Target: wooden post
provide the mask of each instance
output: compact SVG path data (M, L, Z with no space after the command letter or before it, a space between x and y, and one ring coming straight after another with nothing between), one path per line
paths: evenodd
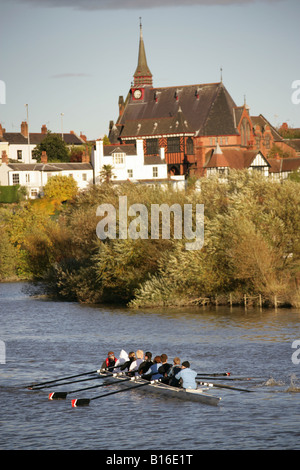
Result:
M244 295L244 304L245 310L247 307L247 298L245 293Z

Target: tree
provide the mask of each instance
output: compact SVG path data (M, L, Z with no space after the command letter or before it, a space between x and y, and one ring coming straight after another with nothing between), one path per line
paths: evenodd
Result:
M105 181L103 182L109 183L113 175L113 169L114 169L112 165L108 164L104 164L100 172L100 177L102 182Z
M44 193L47 198L54 199L61 201L69 200L73 198L77 194L78 188L76 182L72 176L67 176L57 175L51 177L48 181L44 188Z
M39 162L41 161L41 156L43 151L46 151L49 162L53 162L57 161L66 162L70 161L70 157L68 148L65 143L62 139L60 135L56 134L52 134L51 131L48 131L47 135L40 144L36 146L32 153L33 157Z

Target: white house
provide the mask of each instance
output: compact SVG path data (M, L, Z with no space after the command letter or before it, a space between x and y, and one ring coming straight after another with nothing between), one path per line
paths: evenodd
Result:
M144 157L143 140L137 140L135 145L131 144L113 145L103 145L103 140L97 140L92 150L91 159L84 153L84 157L82 162L74 163L57 163L47 162L47 157L44 151L41 159L41 163L9 163L8 157L5 151L2 154L2 164L0 164L0 185L14 185L19 184L28 188L29 198L35 198L43 194L43 188L51 176L57 175L72 176L77 183L80 190L86 189L90 185L95 184L99 184L101 181L100 173L104 165L111 165L113 169L112 181L118 183L130 180L131 182L164 184L170 181L168 177L167 166L164 156L164 149L160 149L160 155ZM171 177L172 183L178 187L185 184L184 176L178 177Z
M57 175L66 176L72 176L77 183L79 189L82 190L93 184L94 178L94 173L92 165L88 162L70 163L48 163L43 154L42 163L9 163L6 155L6 161L3 161L4 158L2 154L2 163L0 166L0 185L7 186L19 184L26 187L28 191L29 198L35 198L43 194L43 188L50 178Z
M161 182L168 179L167 162L166 164L163 147L160 150L159 155L146 157L144 156L143 139L137 139L136 145L130 144L125 144L103 145L103 140L97 140L95 145L92 150L91 161L94 169L95 179L95 183L101 182L100 173L104 165L110 165L113 167L112 174L112 181L115 182L128 181L126 180L141 182Z
M19 163L36 163L36 160L32 156L32 152L35 147L41 143L46 136L48 132L46 125L42 125L40 133L36 133L28 132L28 125L26 121L22 121L20 132L6 132L0 123L0 158L3 150L5 150L9 159ZM79 146L85 144L84 136L77 136L73 130L69 133L63 133L62 137L67 146Z

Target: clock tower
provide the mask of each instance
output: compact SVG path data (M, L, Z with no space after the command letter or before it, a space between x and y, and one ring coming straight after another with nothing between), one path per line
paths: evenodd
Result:
M140 36L139 47L138 62L136 70L134 74L134 83L132 87L132 94L133 100L139 100L143 98L144 94L144 86L149 85L147 86L152 86L152 75L148 66L146 57L141 20L140 23Z

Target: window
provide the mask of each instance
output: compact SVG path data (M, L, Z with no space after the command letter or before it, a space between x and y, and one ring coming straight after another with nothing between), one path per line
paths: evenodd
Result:
M17 158L18 160L22 160L22 150L17 150Z
M26 183L30 183L30 174L28 173L25 174L25 179Z
M113 157L114 165L124 165L125 163L125 154L123 153L114 153Z
M133 169L127 169L128 178L133 178Z
M270 137L271 136L267 135L265 137L265 145L266 149L270 149Z
M19 184L19 174L13 174L12 177L13 185L15 185Z
M180 152L180 138L178 137L171 137L167 139L167 149L168 153L175 153Z
M85 173L82 174L82 179L83 181L87 181L87 174Z
M247 146L250 140L250 126L248 121L245 117L242 121L241 128L241 145L243 146Z
M187 154L192 154L194 153L194 149L193 140L190 136L187 140L186 145L186 150Z
M147 155L157 155L158 153L158 139L146 139L146 151Z
M30 196L32 198L34 198L38 196L38 190L36 189L31 189Z
M153 167L153 176L154 178L158 177L158 167Z

